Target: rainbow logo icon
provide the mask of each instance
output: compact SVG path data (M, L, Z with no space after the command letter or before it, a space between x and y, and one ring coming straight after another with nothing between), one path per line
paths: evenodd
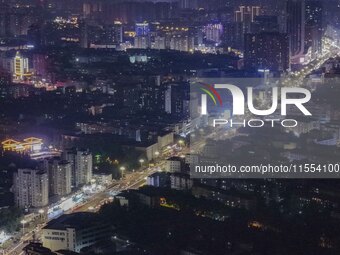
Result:
M213 86L212 86L208 84L202 84L204 87L199 88L208 95L209 95L209 96L213 101L216 106L218 101L220 106L222 106L222 100L220 95ZM215 100L217 99L217 101Z

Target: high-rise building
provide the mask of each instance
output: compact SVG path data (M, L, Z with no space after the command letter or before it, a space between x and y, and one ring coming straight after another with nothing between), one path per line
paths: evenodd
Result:
M289 42L291 61L294 64L298 64L304 61L305 41L305 4L304 0L288 0L287 3L286 16L287 14L287 33L289 37Z
M322 2L318 0L306 0L305 5L305 12L306 24L311 25L317 25L320 27L322 27L322 23L323 21L322 16L323 18L323 13Z
M24 79L24 77L29 75L29 63L28 58L23 57L20 53L21 52L17 52L16 55L13 60L13 72L16 79Z
M70 149L68 150L64 150L62 155L62 159L69 162L71 166L71 185L72 187L76 187L75 184L76 160L76 150L74 149Z
M321 1L315 0L307 0L305 4L305 20L306 18L305 25L306 23L305 32L305 45L307 49L310 48L312 58L314 58L319 54L317 53L321 53L322 47L323 24L323 10Z
M88 30L88 26L85 21L84 21L80 23L80 44L81 48L87 48L89 47Z
M144 36L149 35L150 30L149 25L149 23L145 22L143 23L136 23L135 26L135 30L136 36Z
M239 6L238 10L234 11L234 22L230 23L225 26L225 41L227 45L233 47L237 49L244 49L244 35L247 33L251 33L252 24L255 20L255 17L260 15L261 9L259 6Z
M198 4L198 0L180 0L179 3L180 8L183 9L197 9L199 5Z
M253 22L256 16L260 15L260 7L258 6L239 6L239 9L235 11L235 21L238 22Z
M45 171L34 169L19 169L15 174L14 172L13 181L13 188L15 203L17 207L23 208L38 207L42 207L47 206L49 201L48 198L48 175Z
M39 9L32 7L25 6L23 5L24 6L20 6L17 8L11 8L9 13L9 17L7 15L8 21L4 24L9 25L6 32L7 32L12 36L18 36L27 35L28 29L29 31L30 26L41 21L41 14L42 14Z
M170 49L173 50L189 52L192 52L194 49L194 37L185 35L174 35L176 36L172 36L170 40Z
M205 31L206 39L208 42L213 42L219 44L220 44L222 40L221 39L223 32L223 26L221 23L218 23L214 24L209 24L205 27Z
M143 49L151 48L150 47L150 37L148 36L136 36L134 39L134 48Z
M200 26L193 26L192 29L192 33L194 37L194 42L195 46L198 46L203 44L204 34L204 27ZM222 36L224 35L220 35L220 39Z
M83 3L83 15L84 17L88 17L95 14L103 11L102 2L100 1L88 1Z
M83 184L87 184L91 182L93 171L93 159L92 155L93 154L88 151L77 151L76 159L76 163L75 170L76 168L75 180L76 186L82 185Z
M243 24L238 22L231 22L224 25L224 43L228 46L237 49L243 49L244 47L244 39Z
M251 69L255 70L262 69L268 69L275 72L280 71L278 72L286 71L289 67L289 55L288 38L286 34L275 32L263 32L256 34L246 34L245 39L244 63L246 69Z
M44 162L44 168L48 174L49 178L49 195L63 196L67 195L71 193L71 182L72 170L71 163L67 161L63 160L60 160L60 158L52 158L54 159L46 160Z
M104 43L109 44L109 45L114 43L115 44L119 44L123 42L123 26L121 22L119 21L114 21L114 24L112 25L105 25L103 28L103 35L102 39Z
M114 43L122 43L123 41L123 27L121 22L120 21L116 21L114 22L113 31L113 39Z
M166 39L165 37L157 36L156 36L154 40L153 48L156 49L166 49Z
M240 6L238 10L235 11L235 22L241 24L242 24L243 33L249 33L251 28L251 23L254 22L256 16L260 15L260 7L258 6Z
M48 56L47 54L43 54L35 53L37 54L33 54L33 67L34 73L36 76L40 76L44 78L46 78L48 74Z
M164 99L165 107L164 106L165 111L173 116L180 117L188 117L190 113L189 101L190 99L189 87L184 84L170 84L172 85L168 85L168 87L165 93Z
M73 150L68 150L63 153L63 159L69 162L70 163L71 171L71 185L74 187L78 187L87 184L91 181L92 177L93 167L93 160L92 155L89 151L83 150L79 150L71 149Z

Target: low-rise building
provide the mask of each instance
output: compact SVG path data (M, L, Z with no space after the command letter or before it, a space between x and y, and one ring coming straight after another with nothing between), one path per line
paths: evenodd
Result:
M110 238L111 232L110 226L106 224L99 219L97 214L93 213L85 212L78 213L68 214L63 215L58 218L51 221L43 228L42 234L42 238L43 246L53 251L64 250L62 249L78 252L83 248L91 245L99 241L105 240Z
M97 184L103 185L107 185L111 184L112 180L112 174L110 173L95 173L93 176L96 181Z
M171 189L180 190L189 190L191 189L193 185L193 181L188 174L180 173L176 172L178 173L175 173L171 174L170 178L171 184Z
M209 186L205 185L195 185L192 189L192 194L196 197L200 198L200 197L212 200L218 201L228 206L236 208L246 209L248 210L255 209L257 204L256 199L254 196L247 194L235 191L228 190L228 191Z
M173 173L177 172L181 172L182 169L184 165L184 159L180 157L170 157L172 158L168 158L166 162L166 171L169 172Z
M155 187L162 187L160 188L168 187L170 184L170 176L168 173L162 172L156 172L147 177L147 185Z

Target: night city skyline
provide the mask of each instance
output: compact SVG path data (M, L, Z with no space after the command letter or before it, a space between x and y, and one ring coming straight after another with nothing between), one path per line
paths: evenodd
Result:
M340 54L340 0L0 0L0 254L11 255L111 254L152 255L332 255L340 253Z

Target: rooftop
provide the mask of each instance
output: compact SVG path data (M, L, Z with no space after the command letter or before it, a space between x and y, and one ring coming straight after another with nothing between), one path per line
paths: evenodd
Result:
M77 212L79 213L65 214L63 215L58 218L51 221L43 228L46 229L65 230L68 228L74 228L79 230L89 228L94 226L98 226L100 219L99 219L97 214L96 213L84 212Z

